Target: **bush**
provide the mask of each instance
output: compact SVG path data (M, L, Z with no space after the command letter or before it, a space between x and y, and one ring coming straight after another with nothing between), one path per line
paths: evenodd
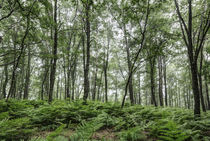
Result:
M19 119L5 120L0 121L0 139L10 140L14 140L27 139L34 133L36 129L34 129L30 123L30 119L28 118L17 118Z

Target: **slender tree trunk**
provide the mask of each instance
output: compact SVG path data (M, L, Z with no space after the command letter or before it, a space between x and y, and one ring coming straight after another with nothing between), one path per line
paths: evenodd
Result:
M101 99L100 89L101 87L103 75L103 70L101 73L100 80L100 81L98 85L97 99L99 102Z
M3 93L3 99L4 97L5 99L7 94L6 89L8 81L8 66L6 65L5 64L4 69L5 81L4 81L2 93Z
M57 86L56 99L60 98L59 97L59 86L60 80L59 76L57 82Z
M41 91L41 100L44 100L44 88L46 91L47 96L48 94L48 89L49 77L49 73L48 60L45 60L45 64L46 62L45 66L44 79L42 80Z
M61 80L60 85L61 83L60 89L60 93L59 98L61 101L62 97L63 91L62 92L63 88L63 83L61 78L60 82ZM64 89L64 91L65 91L65 90Z
M29 91L30 80L31 70L31 50L29 46L28 48L28 62L27 67L26 78L24 92L24 97L22 98L27 99L28 99Z
M201 104L203 112L206 112L206 109L203 95L202 82L202 73L203 59L203 48L202 46L200 57L200 69L198 75L199 81L199 85L200 86L199 89L200 87L199 91L200 89L199 93L200 91Z
M206 93L207 105L207 109L210 110L210 103L209 94L208 87L207 78L207 74L205 72L204 77L205 81Z
M163 77L162 76L162 58L160 55L158 59L158 63L159 77L159 94L160 106L163 106L163 97L162 84L163 84L162 81Z
M70 84L70 78L71 68L68 68L71 66L69 65L67 69L67 83L66 90L67 94L66 92L66 96L69 100L70 96L70 86L71 82ZM69 59L69 61L70 61L70 60Z
M64 79L64 99L68 98L67 97L67 83L66 70L66 65L65 61L66 63L65 58L63 55L63 59L64 65L63 65Z
M124 31L124 38L126 46L127 60L128 68L129 72L129 76L131 74L132 68L132 64L130 58L130 49L127 37L126 25L125 24L123 25ZM133 76L130 76L130 78L128 86L129 90L131 106L132 105L134 104L134 100L133 85ZM127 90L128 89L124 90L127 91Z
M95 101L96 95L97 82L97 78L98 68L96 64L95 74L94 79L94 83L93 94L93 98L92 96L93 101Z
M107 46L107 50L104 57L104 74L105 88L105 102L108 102L108 82L107 73L108 69L109 57L109 53L110 39L108 38L110 38L107 34L107 39L108 45Z
M71 37L69 37L70 39L69 44L67 48L67 78L66 82L67 80L66 89L66 96L69 100L70 96L70 84L71 86L70 79L71 79L70 76L72 68L71 66L71 62L72 60L70 58L71 45L73 36L72 34L68 35ZM74 34L74 38L75 40L75 36Z
M166 75L167 77L166 66L166 59L164 56L163 60L164 64L164 79L165 93L165 106L168 106L168 99L167 86L167 79Z
M155 60L154 57L151 61L150 59L150 83L151 87L150 85L151 89L151 101L153 105L157 107L157 104L155 96L155 84L154 75L154 71L155 67L154 69Z
M86 58L84 72L84 93L83 100L86 101L88 97L90 89L89 80L89 72L90 56L90 45L91 47L90 40L90 15L89 16L90 10L90 1L88 0L87 1L85 5L86 21L86 36L87 40L86 45L87 49L86 50Z
M139 90L138 96L139 96L138 100L138 104L141 105L141 100L142 102L141 95L141 76L139 71L138 75L139 85L138 91Z
M117 76L115 76L116 80L115 86L116 86L115 90L116 88L115 97L115 104L118 100L118 80Z
M76 99L75 98L75 92L74 94L75 88L75 82L76 78L77 64L77 55L74 60L74 65L72 73L72 100Z
M107 73L107 69L105 65L104 68L104 76L105 90L105 102L108 102L108 84Z
M50 84L49 97L48 102L51 103L53 99L53 93L55 80L56 70L57 54L58 38L57 20L57 0L54 0L54 25L55 23L54 28L54 44L52 52L53 52L53 58L51 60L51 65L50 80Z

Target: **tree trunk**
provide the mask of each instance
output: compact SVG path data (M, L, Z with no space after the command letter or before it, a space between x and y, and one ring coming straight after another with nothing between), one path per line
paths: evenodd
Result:
M158 63L159 77L159 94L160 106L163 106L163 97L162 84L162 77L163 79L162 74L162 58L160 55L158 59Z
M108 34L107 36L107 40L108 44L107 47L107 51L106 52L104 51L105 52L104 61L104 76L105 80L104 78L105 84L105 102L108 102L108 84L107 73L108 69L109 57L109 53L110 39L108 38L110 38Z
M198 77L197 68L197 61L195 61L191 64L192 82L192 86L194 97L194 113L196 116L200 116L200 97L198 83L198 79L197 75Z
M71 78L72 76L72 100L76 99L75 98L75 82L76 78L77 64L77 55L74 60L74 64L73 62L74 66L72 72L71 76L72 74Z
M207 109L210 110L210 101L209 97L208 88L207 78L207 74L205 72L204 77L205 81L206 93L207 105Z
M104 66L104 76L105 90L105 102L108 102L108 86L107 73L107 68L108 67Z
M63 59L64 65L63 65L64 79L64 99L68 98L67 97L67 85L66 72L66 65L65 61L66 63L65 58L63 55Z
M202 84L202 73L203 59L203 48L202 46L200 57L200 69L198 75L199 80L199 84L200 88L199 86L200 90L199 88L200 92L199 90L200 94L201 102L203 112L206 112L206 109L203 95Z
M51 103L53 99L53 93L55 80L56 70L57 54L58 38L57 20L57 0L54 0L54 43L52 52L53 54L53 58L51 60L51 67L50 71L51 69L50 76L50 84L49 97L48 102Z
M6 64L4 67L5 80L3 85L3 89L2 94L3 92L3 98L6 98L7 93L6 90L7 85L8 81L8 67Z
M70 83L71 85L70 80L70 76L71 70L70 65L69 63L67 70L67 82L66 86L67 84L66 89L66 96L68 100L70 97ZM70 61L69 59L68 63Z
M41 100L44 100L44 88L46 91L47 96L48 94L48 90L49 86L48 88L49 78L49 73L48 60L45 60L45 64L46 62L45 66L44 79L43 77L41 88Z
M116 81L115 85L116 89L115 87L116 90L115 95L115 104L118 100L118 80L117 76L115 76L116 80L114 81Z
M139 89L138 93L139 91L138 96L139 96L138 100L138 104L141 105L141 100L142 102L141 95L141 76L139 71L138 75L139 85L138 91Z
M95 76L94 77L94 82L93 95L92 100L95 101L96 95L97 81L97 77L98 69L96 64Z
M151 101L153 105L157 107L157 104L155 96L155 88L154 73L154 67L155 61L154 57L151 61L150 59L150 78L151 92Z
M126 47L127 59L128 68L129 74L127 75L131 75L130 77L129 84L128 84L130 100L132 106L134 104L134 100L133 85L133 81L132 83L133 79L133 74L132 76L131 74L133 70L132 71L132 66L130 56L130 49L127 37L126 25L125 24L123 25L124 31L124 38ZM127 91L127 89L124 90Z
M101 73L100 80L100 81L98 85L97 99L99 102L101 99L100 89L101 87L103 75L103 70Z
M85 19L86 25L86 40L87 38L86 47L86 55L84 65L85 63L84 70L84 94L83 99L86 103L86 101L88 97L90 88L89 83L89 72L90 56L90 44L91 46L90 41L90 17L89 12L90 14L90 1L88 0L87 1L85 5L85 9L86 17L85 16L86 21ZM84 53L83 55L85 55Z
M58 99L59 95L59 86L60 78L58 78L57 83L57 90L56 95L56 99Z
M26 78L24 92L24 97L22 98L27 99L28 99L29 89L30 82L31 68L31 50L29 46L28 48L28 62L27 67Z
M167 79L166 75L167 77L166 68L166 59L164 56L163 60L164 66L164 78L165 92L165 106L168 106L168 99L167 86Z

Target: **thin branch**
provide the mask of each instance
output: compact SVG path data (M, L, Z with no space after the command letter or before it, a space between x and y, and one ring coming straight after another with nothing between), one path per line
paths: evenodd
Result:
M179 6L177 2L177 0L174 0L176 8L177 13L179 18L184 26L185 31L188 33L188 29L184 20L180 12Z

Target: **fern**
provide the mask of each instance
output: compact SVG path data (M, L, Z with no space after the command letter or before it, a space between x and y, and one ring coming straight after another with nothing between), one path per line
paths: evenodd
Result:
M125 130L119 133L119 135L118 135L121 141L142 141L146 140L146 136L144 135L142 131L144 130L140 127L133 127L135 128L131 128L127 130Z
M67 125L63 124L59 126L54 132L50 133L47 137L47 141L54 141L54 138L60 135L63 130L66 126Z
M70 137L71 141L83 140L87 140L90 139L94 132L98 130L99 129L104 126L104 123L100 123L97 121L92 120L92 121L87 122L87 121L82 122L77 128L76 131L77 132Z

